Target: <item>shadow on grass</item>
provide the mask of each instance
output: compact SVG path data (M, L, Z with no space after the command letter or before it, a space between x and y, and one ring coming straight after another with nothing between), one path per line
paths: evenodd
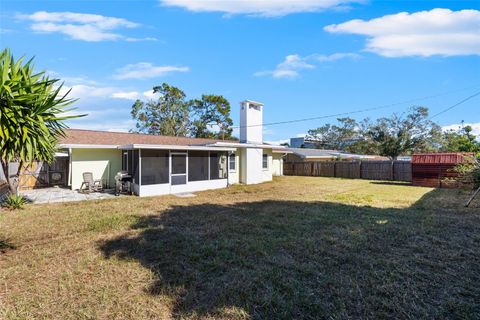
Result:
M411 186L412 184L411 182L401 181L371 181L370 184L386 185L390 185L407 186Z
M133 232L98 244L105 257L137 261L154 273L155 279L148 289L151 295L165 295L175 300L173 316L177 318L249 318L260 319L367 318L437 318L448 317L473 318L480 315L480 255L479 216L420 209L384 209L352 206L323 202L269 201L230 204L228 205L208 204L178 206L154 216L145 217L132 226ZM425 198L435 198L435 190Z
M0 238L0 253L5 253L10 250L12 250L16 248L9 240Z

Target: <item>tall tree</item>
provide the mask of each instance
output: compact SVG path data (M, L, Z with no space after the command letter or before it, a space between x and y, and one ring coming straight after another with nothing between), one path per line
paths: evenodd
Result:
M233 121L230 116L231 107L229 101L222 96L216 95L202 95L201 99L195 99L190 102L194 119L192 122L191 130L192 136L199 138L231 139L232 135L232 129Z
M442 151L451 152L480 152L480 143L477 138L473 133L473 128L470 126L462 126L457 130L449 130L444 133Z
M357 130L358 126L357 122L351 118L337 118L338 124L326 124L318 128L309 130L306 138L312 140L320 148L326 148L344 150L346 147L357 139L358 139L358 134Z
M371 140L380 155L389 157L395 160L399 155L438 150L441 144L441 136L442 134L441 127L428 118L428 108L422 107L413 107L406 116L395 114L388 118L381 118L371 125L366 134L367 140Z
M185 100L186 96L183 91L176 87L163 83L162 85L153 87L154 94L158 94L158 99L145 102L138 100L133 104L131 114L133 118L137 121L136 125L137 131L150 134L174 136L186 136L189 132L189 108L188 104Z
M54 159L58 138L64 135L64 130L66 126L63 121L74 116L66 116L64 112L71 111L64 109L74 101L67 98L68 93L61 95L62 85L58 85L58 79L49 79L44 72L34 73L34 67L32 63L32 59L25 63L22 57L16 61L9 50L5 49L0 54L0 161L5 175L9 184L11 193L17 194L19 176L24 165L28 165L35 161L44 161L50 164ZM9 164L12 160L19 163L18 170L9 173Z
M373 153L375 152L370 143L366 140L365 133L370 125L369 119L365 119L360 122L348 117L346 118L337 118L337 124L326 124L318 128L314 129L308 131L307 138L311 140L316 144L317 148L328 149L342 150L354 153Z

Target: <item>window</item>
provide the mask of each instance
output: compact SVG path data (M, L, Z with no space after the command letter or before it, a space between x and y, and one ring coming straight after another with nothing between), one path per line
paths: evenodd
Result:
M188 181L196 181L209 180L208 171L209 156L208 151L189 151L188 156L189 157L188 162Z
M218 179L223 179L227 178L226 165L227 165L226 161L227 161L226 153L216 152L210 152L210 178L211 180Z
M262 168L264 169L268 169L268 154L263 154Z
M229 170L232 171L236 171L236 155L233 153L229 155Z
M141 173L141 185L148 185L169 183L169 155L168 151L162 150L142 150Z

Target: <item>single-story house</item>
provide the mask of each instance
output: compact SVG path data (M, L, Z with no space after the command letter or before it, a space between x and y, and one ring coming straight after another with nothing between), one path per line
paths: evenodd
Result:
M371 155L354 154L341 151L337 150L313 149L307 148L286 148L290 153L286 155L285 161L290 163L291 162L318 161L346 160L388 160L388 158L386 157Z
M263 143L262 124L263 104L248 100L241 102L240 116L240 141L217 140L128 133L70 129L66 130L66 136L60 140L59 145L61 150L54 164L46 167L47 172L44 179L47 185L53 184L67 186L72 189L80 189L84 172L92 172L94 179L101 179L105 187L112 189L115 185L115 175L120 171L127 171L132 178L133 191L136 195L145 196L198 191L210 189L223 188L235 183L254 184L272 180L272 176L279 176L283 174L283 157L289 152L283 147L274 146Z

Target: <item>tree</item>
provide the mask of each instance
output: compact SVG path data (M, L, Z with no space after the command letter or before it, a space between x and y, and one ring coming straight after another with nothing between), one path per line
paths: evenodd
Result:
M232 128L233 122L230 116L230 103L223 96L215 95L202 95L201 99L194 99L186 102L186 96L184 92L177 88L164 83L160 86L153 87L153 92L159 94L158 100L152 100L145 102L138 100L133 104L131 114L133 118L137 121L136 126L138 132L142 132L150 134L174 136L190 136L201 138L232 139Z
M424 107L413 107L406 116L393 114L393 116L381 118L373 122L368 119L368 118L358 122L350 118L338 118L338 125L327 124L321 127L308 131L308 138L316 141L319 148L330 148L342 150L354 153L369 154L377 154L389 157L395 159L400 155L416 152L437 150L441 145L441 127L428 119L428 109Z
M35 161L44 161L50 164L54 159L58 138L64 135L64 130L66 126L63 121L77 116L66 116L64 112L71 111L64 109L75 101L67 98L68 93L61 95L62 85L58 85L58 79L49 79L44 72L34 73L33 58L24 64L23 57L15 61L9 50L5 49L0 54L0 161L5 175L8 181L11 193L17 194L19 176L24 165L28 165ZM18 170L9 173L9 164L12 160L19 163Z
M227 99L222 96L216 95L202 95L201 99L195 99L189 102L193 113L194 120L192 121L191 132L192 136L199 138L231 139L232 135L232 129L233 121L230 117L231 106ZM213 131L212 128L218 129Z
M358 125L355 119L349 118L337 118L338 125L326 124L318 128L314 129L308 131L306 138L314 142L318 148L325 148L341 150L345 150L347 146L359 139Z
M422 107L413 107L405 117L395 114L389 118L380 118L373 124L369 128L366 134L367 140L371 140L375 148L380 155L389 157L394 160L400 155L405 154L410 154L416 152L424 152L438 150L441 144L441 127L432 121L428 119L428 108Z
M449 130L444 133L443 140L442 151L449 152L480 152L480 142L477 141L477 137L472 133L474 129L470 126L462 126L457 130Z
M163 83L162 85L153 87L154 94L159 94L158 100L152 100L145 102L138 100L133 104L131 114L134 119L137 120L136 127L138 132L140 132L157 135L180 136L186 136L189 132L189 106L185 100L186 96L184 92L178 88Z
M366 140L365 133L370 125L369 119L365 119L360 122L348 117L346 118L337 118L338 123L337 125L327 124L321 127L308 131L307 138L311 140L316 144L317 148L341 150L356 153L375 153L376 150L372 149L371 144Z

